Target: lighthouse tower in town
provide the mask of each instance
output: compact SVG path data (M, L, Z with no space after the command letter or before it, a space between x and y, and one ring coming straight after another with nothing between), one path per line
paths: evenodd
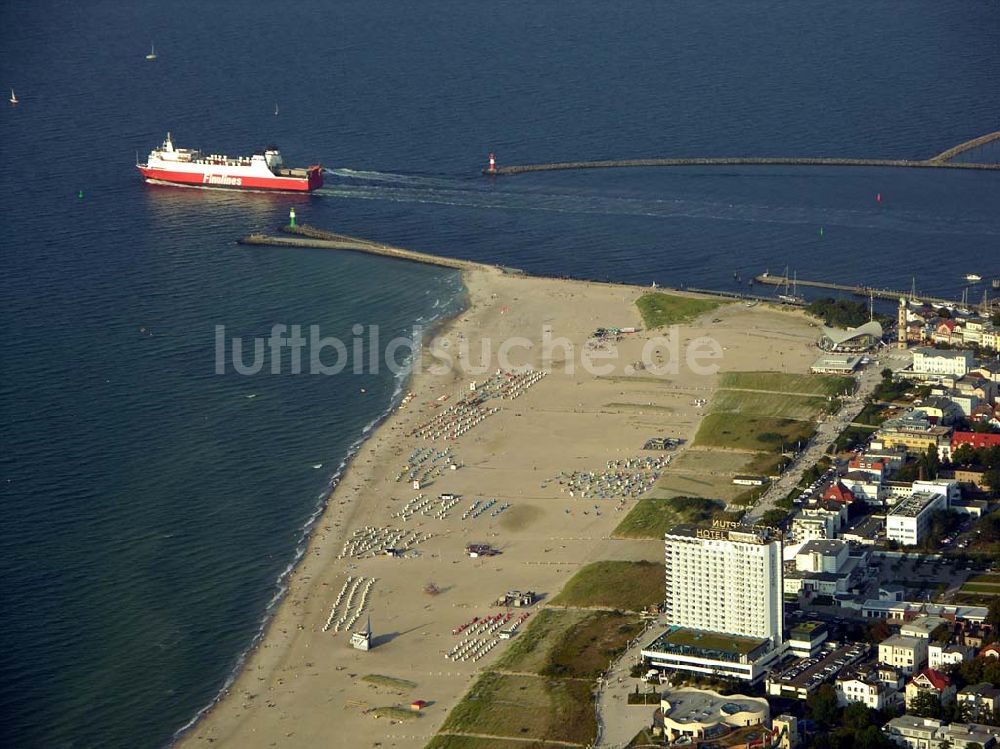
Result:
M898 311L898 316L897 325L898 329L897 342L897 348L903 350L907 349L907 302L905 297L900 297Z

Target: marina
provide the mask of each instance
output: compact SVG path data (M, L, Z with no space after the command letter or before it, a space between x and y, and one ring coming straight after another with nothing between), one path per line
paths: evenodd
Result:
M961 302L929 295L918 294L913 290L906 291L872 287L861 284L853 285L822 281L796 279L796 283L801 286L847 292L857 296L870 297L897 301L901 298L916 299L938 305L952 307L960 306ZM754 278L755 283L776 286L785 286L788 281L785 276L773 275L765 271Z

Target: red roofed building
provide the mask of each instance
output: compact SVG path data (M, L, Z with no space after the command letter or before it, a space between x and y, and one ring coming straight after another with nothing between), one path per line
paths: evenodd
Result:
M968 445L974 449L1000 447L1000 434L969 432L959 432L957 431L952 434L951 447L952 453L963 445Z
M837 481L825 490L821 499L847 504L854 502L856 498L853 492L838 481Z
M939 699L942 705L955 700L956 688L948 677L936 670L927 668L916 674L910 679L905 688L905 703L907 708L911 708L915 699L922 693L927 693Z
M849 467L851 471L862 471L873 475L883 479L887 465L881 460L873 460L862 456L853 458L849 463Z
M952 342L953 338L958 339L958 335L955 331L956 327L955 321L951 319L943 319L938 322L934 328L933 341L949 344Z
M978 657L988 657L996 659L1000 659L1000 644L996 643L991 643L980 650Z

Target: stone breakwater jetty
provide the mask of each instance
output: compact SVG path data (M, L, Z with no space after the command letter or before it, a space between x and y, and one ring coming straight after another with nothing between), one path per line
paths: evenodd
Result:
M482 172L487 175L513 175L532 172L589 169L641 167L720 166L839 166L929 168L985 170L1000 170L1000 163L960 162L952 161L955 157L965 152L1000 139L1000 131L995 131L959 144L928 159L919 160L901 159L880 159L821 157L728 157L664 158L565 162L540 164L496 166L495 157L491 154L489 165Z
M260 233L253 233L237 240L237 244L248 245L342 250L360 252L431 265L462 270L500 270L508 273L521 274L521 270L490 265L468 260L439 256L371 241L329 231L306 225L285 225L280 230L285 234L291 236L278 236Z

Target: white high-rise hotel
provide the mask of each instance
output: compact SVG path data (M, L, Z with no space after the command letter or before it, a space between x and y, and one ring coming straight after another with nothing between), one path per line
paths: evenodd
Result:
M670 625L758 639L769 639L775 648L782 643L783 580L782 571L782 543L764 530L678 526L665 535L666 597L666 617Z

